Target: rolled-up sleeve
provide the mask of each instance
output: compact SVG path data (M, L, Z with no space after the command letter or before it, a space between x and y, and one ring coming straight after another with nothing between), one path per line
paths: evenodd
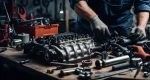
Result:
M150 12L150 0L135 0L134 5L136 13L137 12Z
M86 0L69 0L71 8L74 9L74 5L80 1L88 1Z

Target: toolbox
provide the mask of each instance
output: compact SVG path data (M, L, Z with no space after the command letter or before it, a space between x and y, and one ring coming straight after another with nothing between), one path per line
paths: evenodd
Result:
M30 37L33 37L34 35L34 38L38 38L40 36L47 36L51 35L58 34L58 30L59 24L52 24L50 25L38 25L34 26L20 25L16 25L15 28L17 34L22 33L26 33L30 34Z

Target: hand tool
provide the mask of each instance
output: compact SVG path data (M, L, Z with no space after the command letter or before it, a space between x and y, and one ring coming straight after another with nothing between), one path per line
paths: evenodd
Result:
M149 77L149 73L147 72L143 72L143 77L145 78Z
M17 63L21 64L29 63L31 61L28 59L24 60L22 60Z
M57 66L70 67L78 67L78 64L73 63L75 64L68 63L64 63L56 62L50 62L49 64L52 66Z
M20 18L24 21L26 21L26 10L24 6L20 5L18 5L17 9L17 13L19 17Z
M111 76L121 73L133 70L136 68L129 68L127 69L126 69L115 71L102 74L97 75L93 77L91 77L91 80L99 79Z

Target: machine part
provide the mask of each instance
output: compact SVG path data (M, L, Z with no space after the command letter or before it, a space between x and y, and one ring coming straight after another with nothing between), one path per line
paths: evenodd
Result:
M28 43L30 39L30 38L29 34L25 33L20 33L22 34L18 34L18 38L22 40L22 43Z
M79 79L82 80L86 80L90 79L90 78L92 74L93 73L88 71L84 71L79 74Z
M31 61L28 59L24 60L22 60L17 63L21 64L29 63Z
M143 71L145 71L150 72L150 62L147 62L143 64Z
M11 43L11 47L15 47L23 42L22 41L21 39L13 39Z
M82 60L82 65L83 67L87 67L92 65L92 61L90 60Z
M121 69L125 69L130 67L130 63L128 62L124 63L123 63L115 65L112 66L112 71L121 70Z
M62 77L66 75L68 75L73 73L77 70L73 69L75 70L66 70L62 71L61 69L59 76Z
M33 0L33 5L35 6L39 6L41 2L40 0Z
M106 60L107 58L108 60L108 52L106 51L104 51L100 54L102 55L102 59Z
M146 53L143 49L142 46L139 46L133 45L133 50L135 55L141 57L144 62L146 61L150 61L150 54Z
M87 68L89 69L81 68L75 68L77 69L69 70L61 70L59 76L62 77L66 75L73 74L73 73L76 74L80 74L88 76L85 74L92 74L91 70L90 72L91 69Z
M102 67L104 67L116 64L124 62L130 61L130 57L127 55L119 57L117 57L112 59L104 60L96 60L95 65L97 68L101 67L102 64Z
M60 33L62 34L58 34L50 36L40 37L33 40L35 41L32 41L26 44L24 48L24 52L25 54L29 54L29 56L32 57L37 57L42 60L48 64L51 62L59 62L63 63L77 61L77 60L80 61L83 59L88 58L92 55L93 55L92 49L96 48L95 43L92 38L88 35L72 33ZM30 55L31 52L32 55Z
M133 67L137 67L141 65L138 64L143 60L140 58L132 58L131 62Z
M150 76L148 72L143 72L143 77L147 78L148 77Z
M71 67L78 67L78 64L65 63L53 62L48 63L52 66L59 66L68 67L66 68Z
M91 77L91 80L94 80L103 78L111 76L125 72L130 71L136 69L134 68L129 68L127 69L126 69L115 71L102 74L96 75L98 76Z
M139 62L139 67L138 65L137 70L134 76L135 79L136 77L140 71L142 67L143 62L141 62L143 61Z

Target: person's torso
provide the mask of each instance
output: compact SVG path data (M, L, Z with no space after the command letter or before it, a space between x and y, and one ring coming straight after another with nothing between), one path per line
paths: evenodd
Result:
M130 11L131 8L134 2L134 0L87 0L87 2L89 6L99 17L109 28L116 28L114 27L119 28L117 27L123 28L127 28L132 25L132 16L133 16L131 12ZM89 25L89 23L81 18L78 18L78 22L79 20L78 24L81 26L83 26L84 23L84 27L88 27Z

